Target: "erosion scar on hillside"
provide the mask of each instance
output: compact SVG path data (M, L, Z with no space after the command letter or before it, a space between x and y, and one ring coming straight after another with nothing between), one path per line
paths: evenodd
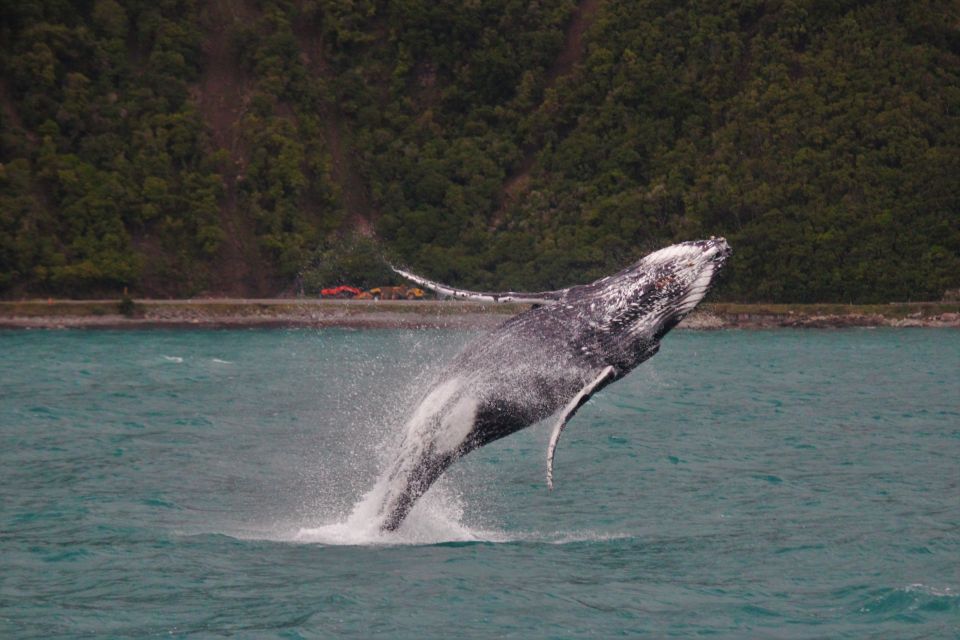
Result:
M584 53L583 36L592 24L600 7L601 0L582 0L574 10L567 28L564 45L545 75L544 94L555 86L559 78L569 75L582 59ZM507 177L501 190L498 209L494 215L491 226L496 227L500 222L506 210L528 186L531 172L541 147L530 147L524 149L523 159Z

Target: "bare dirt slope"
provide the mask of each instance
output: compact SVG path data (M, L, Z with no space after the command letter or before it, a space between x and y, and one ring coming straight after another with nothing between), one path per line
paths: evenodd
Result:
M224 201L221 210L221 223L226 235L213 270L214 278L212 293L246 295L263 295L270 291L270 269L260 254L252 222L238 205L237 185L246 164L247 152L242 143L240 129L252 84L237 62L231 50L230 33L232 27L239 22L251 22L257 18L257 9L250 0L211 0L206 7L204 26L208 36L205 40L203 74L193 96L209 128L215 145L228 153L228 159L222 169L224 180Z
M583 36L592 24L601 5L601 0L581 0L574 11L566 32L564 46L545 75L544 96L556 85L558 80L575 72L576 65L582 60L584 52ZM500 196L500 207L494 218L495 225L502 217L507 208L513 204L528 187L531 173L540 149L539 147L529 147L524 150L524 158L505 181Z
M347 226L369 237L373 235L373 221L376 216L376 210L369 193L369 187L355 164L350 133L335 100L329 100L323 105L324 141L331 157L331 171L333 180L339 187L341 205L346 215ZM294 30L309 71L326 79L333 80L332 72L324 56L324 44L321 31L317 25L295 25Z

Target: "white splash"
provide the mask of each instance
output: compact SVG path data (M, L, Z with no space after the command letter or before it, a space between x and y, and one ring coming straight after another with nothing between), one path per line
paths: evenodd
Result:
M447 542L506 541L507 537L502 532L472 528L462 522L464 512L462 498L445 482L441 481L435 484L427 494L422 497L396 532L385 532L380 529L379 509L387 489L386 483L382 480L357 503L352 512L345 520L312 528L301 528L288 539L292 542L334 545L389 545L432 544Z
M170 362L177 363L181 363L183 362L183 358L178 356L172 356L162 355L163 359Z

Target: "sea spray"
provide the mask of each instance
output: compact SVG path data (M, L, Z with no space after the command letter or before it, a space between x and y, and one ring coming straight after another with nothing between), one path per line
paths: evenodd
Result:
M418 504L403 527L395 532L385 532L380 529L378 516L380 507L387 489L385 479L381 478L377 483L355 506L351 514L343 520L332 524L311 528L301 528L292 536L291 541L335 545L371 545L426 544L460 541L499 541L505 539L503 532L479 529L463 524L464 506L463 496L445 479L437 482Z
M317 420L330 425L323 432L336 431L336 439L308 444L326 464L308 465L298 471L309 489L302 497L299 513L302 524L291 537L299 541L332 544L356 544L418 542L474 539L470 529L460 524L464 510L462 498L450 482L440 483L417 512L416 518L402 535L386 536L377 531L376 514L388 488L387 471L401 449L405 437L404 424L439 374L443 364L459 345L430 339L422 334L405 334L401 345L392 344L389 356L380 354L368 336L379 332L356 332L349 343L341 345L340 352L331 355L340 359L342 389L329 406L317 410ZM332 466L329 452L331 445L338 451ZM396 359L396 351L406 354L406 358ZM393 384L383 385L382 380L391 380Z

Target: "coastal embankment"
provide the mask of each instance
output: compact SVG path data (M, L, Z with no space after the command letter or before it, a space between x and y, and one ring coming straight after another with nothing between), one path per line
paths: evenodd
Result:
M0 328L47 329L76 328L175 328L308 327L481 329L495 327L507 317L528 308L525 304L504 304L455 301L369 301L301 299L200 299L178 300L49 300L0 301ZM825 304L764 304L706 303L680 325L682 329L762 329L784 327L812 328L877 327L960 327L960 302L932 302L865 305Z

